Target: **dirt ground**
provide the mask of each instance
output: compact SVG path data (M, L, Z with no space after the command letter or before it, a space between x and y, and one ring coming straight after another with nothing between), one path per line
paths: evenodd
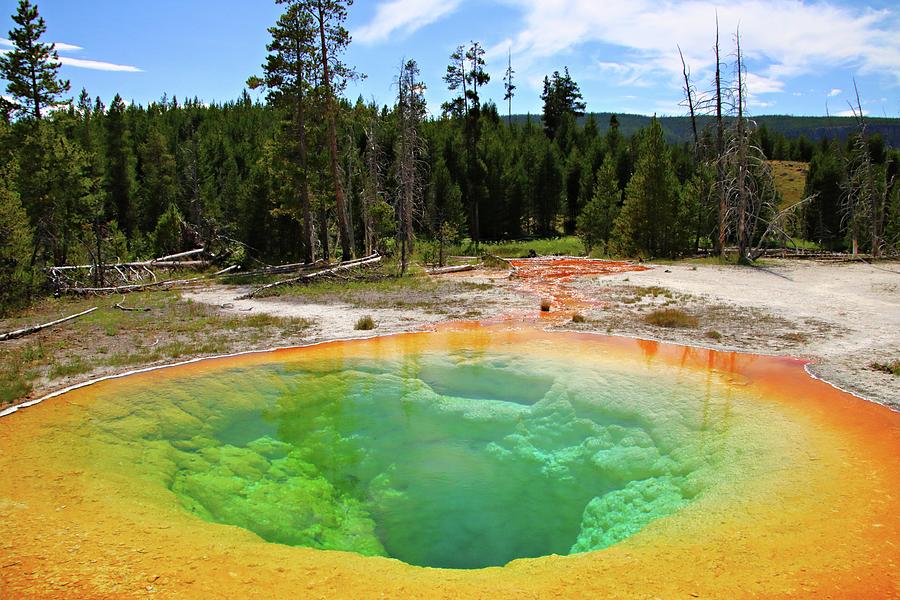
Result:
M700 263L638 264L551 258L514 261L514 266L394 280L383 278L346 285L286 288L275 297L238 300L251 286L203 285L178 292L154 292L128 296L127 306L148 306L152 311L123 313L113 307L122 297L49 300L12 319L0 321L0 332L47 321L100 305L96 314L0 346L0 376L9 382L0 381L0 402L22 403L82 382L147 366L244 351L301 345L325 340L431 329L443 321L537 321L546 328L589 331L745 352L803 357L812 361L809 372L841 388L900 411L900 378L870 367L900 360L900 262L856 262L834 263L773 259L756 268ZM683 327L661 327L647 323L648 315L663 308L683 311L692 322ZM371 315L377 327L370 331L356 330L356 322ZM551 301L550 313L539 311L543 299ZM16 379L31 382L17 386Z
M544 318L548 327L595 331L746 352L796 356L811 359L810 373L858 395L900 410L900 378L872 368L870 364L900 359L900 262L866 263L829 263L775 259L760 267L698 264L644 265L648 270L537 281L492 268L435 277L476 285L448 293L441 291L402 301L394 308L382 298L375 302L310 302L300 297L283 296L249 300L234 300L249 288L218 286L184 293L184 298L233 311L312 320L308 341L358 336L353 327L359 317L370 314L379 326L372 334L425 329L438 322L449 320L490 320L500 318ZM647 314L659 308L678 308L698 319L696 327L670 328L653 326L644 321ZM553 302L550 314L539 314L540 299L549 297ZM583 323L573 323L570 317L577 312L585 318Z

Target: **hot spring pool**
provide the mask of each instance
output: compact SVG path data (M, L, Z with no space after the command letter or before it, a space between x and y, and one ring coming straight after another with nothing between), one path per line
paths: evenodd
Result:
M725 473L736 458L729 422L718 418L733 400L725 375L705 380L663 376L651 378L631 365L574 356L545 341L470 349L438 344L415 345L376 355L314 352L286 361L166 383L140 395L142 414L123 431L114 424L101 428L123 441L152 439L169 455L171 488L186 508L207 521L241 526L270 542L393 557L414 565L468 569L501 565L518 558L604 549L636 532L652 520L673 514Z
M722 353L641 341L503 327L474 327L423 334L409 334L207 361L105 382L63 396L0 421L0 431L27 453L40 439L43 464L74 475L61 481L81 499L80 508L107 536L119 522L135 521L145 540L182 533L176 545L221 542L236 552L249 542L277 554L296 547L392 558L412 566L471 570L506 565L516 559L560 555L603 556L619 547L638 554L652 548L715 544L717 527L777 539L789 527L807 527L795 509L823 491L809 486L811 478L830 489L819 473L820 461L841 458L829 431L821 430L822 407L809 401L810 389L846 396L803 375L801 361ZM8 478L3 481L7 505L41 493L19 480L13 491ZM760 517L777 513L774 528Z

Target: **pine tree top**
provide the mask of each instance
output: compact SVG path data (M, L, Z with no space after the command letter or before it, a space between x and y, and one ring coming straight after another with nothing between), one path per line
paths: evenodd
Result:
M20 0L16 13L12 18L16 26L8 32L9 38L14 48L0 58L0 75L9 82L6 89L14 99L13 111L20 117L41 120L44 115L45 109L57 106L65 101L62 97L70 88L70 82L59 78L60 60L54 44L42 43L41 38L46 32L46 23L39 13L36 5L32 5L29 0Z

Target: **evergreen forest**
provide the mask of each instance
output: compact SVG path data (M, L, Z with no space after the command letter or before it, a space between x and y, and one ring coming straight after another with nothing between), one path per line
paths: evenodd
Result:
M270 29L268 57L256 73L247 73L248 92L230 102L209 105L196 98L166 97L144 106L119 96L100 99L62 79L55 47L45 41L46 24L31 0L20 0L8 37L15 46L0 58L0 74L7 84L0 117L0 311L53 292L45 273L50 266L111 263L162 256L202 247L229 264L253 265L352 259L377 253L397 258L398 269L406 270L410 255L434 259L450 251L473 254L490 241L579 235L592 255L678 258L702 251L719 255L736 249L738 260L754 261L760 247L792 245L879 255L895 252L900 244L900 154L859 115L837 135L797 133L797 118L788 132L745 116L740 63L735 81L717 89L718 111L706 110L700 119L681 118L682 134L674 137L657 117L625 129L616 114L592 115L577 83L563 65L544 79L541 115L514 114L517 89L514 63L486 64L483 46L474 40L460 45L448 58L445 78L424 82L414 59L397 69L394 103L383 106L345 97L345 83L363 75L342 60L351 38L344 25L352 0L279 0L284 14ZM809 162L803 202L787 207L770 173L770 159ZM455 96L441 107L425 105L425 87L444 86ZM481 97L484 84L502 78L506 95L501 107ZM686 81L688 104L703 112Z

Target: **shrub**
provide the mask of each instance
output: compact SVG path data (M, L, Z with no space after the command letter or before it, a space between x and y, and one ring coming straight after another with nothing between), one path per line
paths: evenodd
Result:
M706 332L706 337L713 340L718 341L722 339L723 335L719 332L715 330L711 330Z
M0 185L0 315L25 303L31 290L32 274L30 263L32 232L28 224L28 219L17 194Z
M551 300L547 298L545 298L541 300L540 308L542 312L550 312L551 306Z
M354 327L355 330L372 330L376 328L376 324L373 318L370 315L366 315L358 319Z
M887 363L874 363L870 364L870 368L876 370L889 374L896 376L900 376L900 359Z
M584 323L587 321L586 320L585 316L580 313L575 313L572 318L572 322L575 323Z

